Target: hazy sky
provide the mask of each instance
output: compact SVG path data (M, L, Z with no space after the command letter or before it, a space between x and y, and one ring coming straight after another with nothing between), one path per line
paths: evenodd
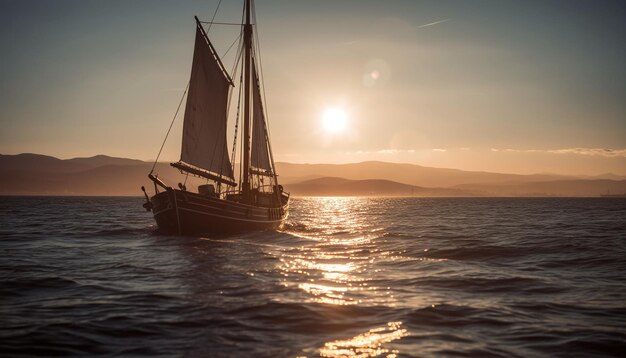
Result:
M334 0L330 1L256 0L272 143L276 160L294 162L352 162L378 160L413 163L431 166L521 173L542 172L585 174L612 172L626 175L626 1L503 1ZM148 160L154 159L189 77L195 28L193 15L209 21L218 1L126 1L0 0L0 154L35 152L65 158L103 154ZM346 112L346 130L330 134L322 125L323 112L330 107ZM209 34L221 54L237 36L237 27L213 26ZM162 159L177 160L179 156L182 116L177 121ZM216 20L239 21L242 2L224 0ZM232 50L224 60L228 69L232 66Z

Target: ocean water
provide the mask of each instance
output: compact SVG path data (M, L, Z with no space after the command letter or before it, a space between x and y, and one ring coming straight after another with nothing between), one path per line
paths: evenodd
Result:
M157 232L152 217L141 208L142 198L0 198L0 355L152 356L315 357L386 357L471 356L483 357L624 356L626 352L626 199L538 199L301 198L292 200L291 215L284 231L251 233L233 236L169 236Z

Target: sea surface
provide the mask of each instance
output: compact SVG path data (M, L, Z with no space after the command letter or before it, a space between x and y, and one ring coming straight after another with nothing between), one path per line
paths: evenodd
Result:
M319 198L293 199L290 217L284 231L251 233L232 236L170 236L157 232L152 216L142 209L143 198L63 197L1 197L0 202L0 356L66 356L319 357L427 357L432 356L519 357L626 356L626 199L532 199Z

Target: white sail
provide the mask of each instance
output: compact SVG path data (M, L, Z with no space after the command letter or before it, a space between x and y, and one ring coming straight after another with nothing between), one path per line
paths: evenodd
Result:
M269 154L268 143L267 130L264 116L262 100L259 86L258 77L256 71L256 67L253 63L253 120L252 127L251 150L251 165L258 169L266 170L271 172L272 168Z
M230 81L217 60L206 38L198 25L196 35L191 77L186 105L184 120L181 156L181 161L191 165L233 180L233 172L229 157L227 142L227 116Z

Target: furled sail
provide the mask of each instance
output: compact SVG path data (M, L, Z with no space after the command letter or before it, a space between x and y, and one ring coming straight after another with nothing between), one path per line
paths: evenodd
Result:
M268 173L272 170L269 153L267 132L263 109L263 107L258 78L256 71L256 67L253 63L253 78L254 82L253 91L253 119L251 145L251 165L256 168L267 171Z
M182 162L218 175L233 180L233 172L229 157L227 142L227 119L229 91L231 82L223 70L206 37L198 24L196 35L192 69L184 119L181 158Z

